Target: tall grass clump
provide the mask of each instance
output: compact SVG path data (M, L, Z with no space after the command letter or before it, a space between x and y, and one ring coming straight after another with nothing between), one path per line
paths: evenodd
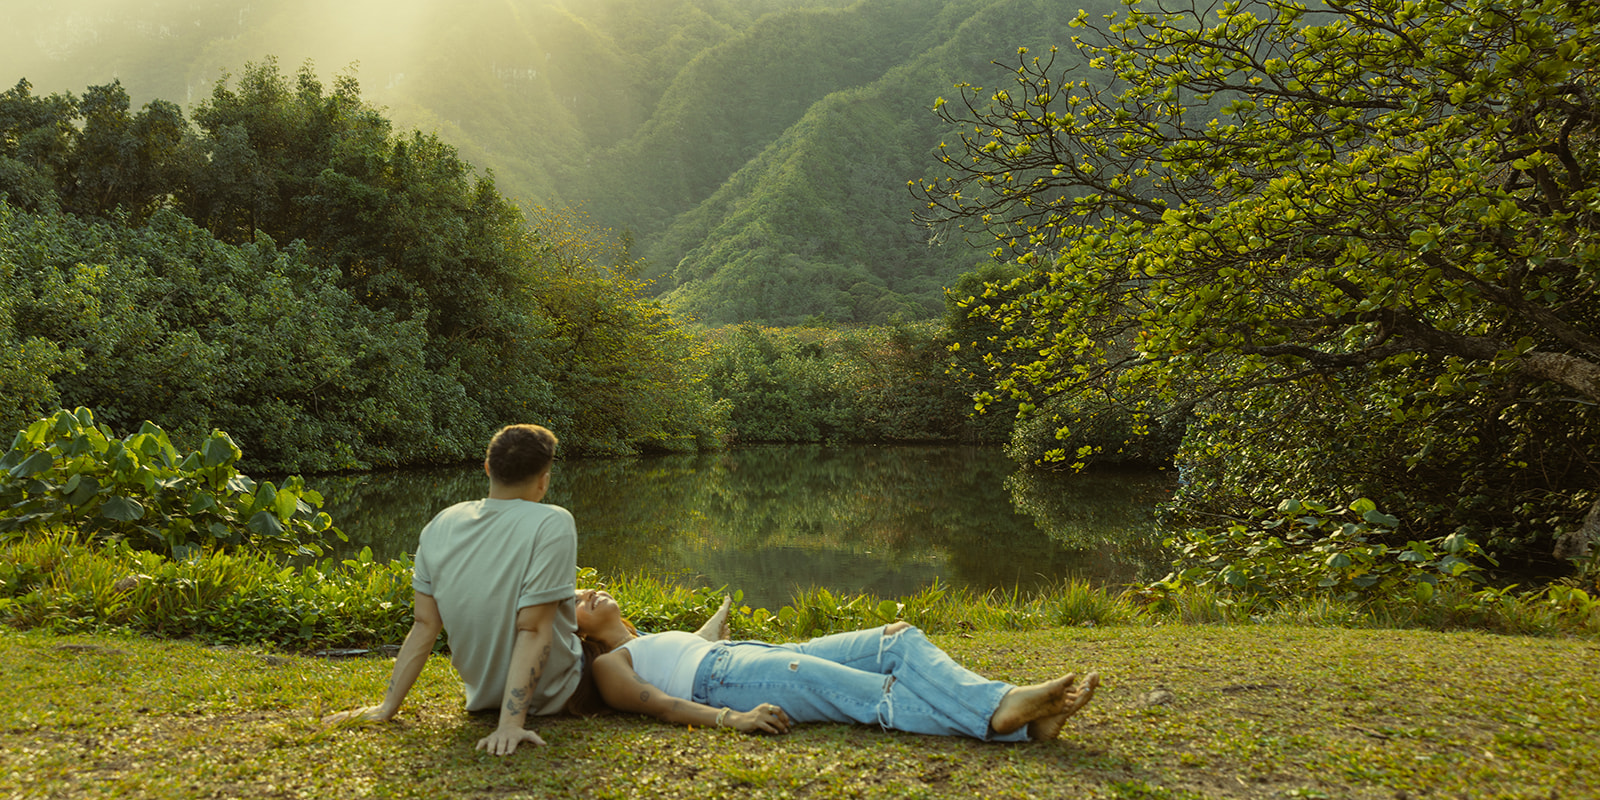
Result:
M1482 630L1500 634L1540 636L1558 634L1600 636L1600 597L1580 587L1564 583L1555 583L1537 590L1518 592L1516 587L1482 587L1452 586L1424 603L1408 597L1380 600L1369 604L1365 616L1366 623L1388 627L1423 628L1442 630L1461 629Z
M43 628L65 633L122 630L168 638L189 638L217 644L266 643L294 651L325 647L367 647L401 641L412 623L411 565L407 559L377 564L368 553L338 563L331 559L298 569L259 553L196 549L180 559L134 549L125 542L94 543L78 532L61 530L0 545L0 622L20 628Z
M1121 591L1071 581L1036 592L974 590L935 583L916 594L893 599L814 588L796 593L791 602L774 610L745 606L739 589L682 586L642 574L607 580L588 567L579 571L579 586L604 586L616 596L628 615L645 632L698 629L728 594L736 601L729 623L733 638L790 641L906 620L933 635L983 630L1028 631L1062 626L1291 624L1324 627L1471 629L1521 635L1600 635L1600 600L1584 589L1562 583L1522 594L1510 589L1449 590L1421 600L1413 596L1355 600L1323 594L1275 601L1207 586ZM355 558L290 567L262 553L194 549L180 559L134 549L124 541L96 542L78 531L58 530L0 544L0 624L68 633L119 630L166 638L188 638L215 644L262 644L294 652L330 648L368 648L401 642L413 621L410 559L376 562L367 550Z
M796 640L906 621L933 635L976 630L1034 630L1063 625L1111 625L1141 623L1145 618L1137 603L1122 592L1097 588L1083 582L1064 582L1060 586L1031 593L996 590L982 592L963 587L950 587L935 581L916 594L895 598L882 598L869 594L845 594L818 587L798 591L790 603L772 610L741 605L742 591L725 587L689 589L641 574L608 581L600 579L592 569L580 569L579 585L605 588L618 599L626 614L643 632L697 628L718 606L724 593L735 599L734 611L729 620L733 637L779 641Z
M1141 610L1130 593L1118 591L1110 591L1079 580L1066 580L1056 586L1042 591L1042 610L1046 618L1054 624L1063 626L1086 625L1100 626L1130 624L1140 621Z
M1428 592L1312 592L1302 595L1254 593L1212 584L1177 584L1161 582L1125 592L1123 597L1141 605L1139 615L1146 622L1194 625L1280 624L1330 628L1473 630L1512 635L1567 635L1600 636L1600 596L1572 583L1556 583L1536 590L1519 591L1517 586L1494 587L1463 581L1449 581Z
M257 484L235 470L240 450L219 430L187 456L179 453L162 430L152 424L121 440L83 409L42 418L20 433L0 460L0 624L65 632L115 630L216 643L264 643L290 650L373 646L401 642L412 623L411 561L375 562L369 550L343 561L318 558L323 537L339 533L328 516L313 509L321 498L298 479ZM1507 633L1600 635L1600 593L1591 580L1569 580L1529 592L1488 586L1480 579L1479 548L1460 534L1424 542L1387 543L1399 522L1361 500L1344 510L1308 503L1285 503L1276 518L1181 534L1181 562L1165 580L1124 591L1068 581L1041 591L980 591L934 583L915 594L895 599L809 588L775 610L745 607L739 587L691 588L641 574L606 582L592 569L579 570L578 585L608 587L643 631L694 630L731 594L738 610L728 620L735 638L794 640L906 621L936 635L978 630L1022 631L1074 625L1283 623L1322 626L1465 628Z

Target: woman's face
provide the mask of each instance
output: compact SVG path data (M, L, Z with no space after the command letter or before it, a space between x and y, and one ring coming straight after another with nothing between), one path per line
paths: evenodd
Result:
M580 589L575 592L578 632L586 635L595 633L607 623L615 619L620 619L620 609L613 597L603 590L589 589Z

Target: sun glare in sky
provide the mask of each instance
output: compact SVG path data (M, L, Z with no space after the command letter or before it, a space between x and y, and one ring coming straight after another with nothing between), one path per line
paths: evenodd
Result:
M448 24L452 13L463 6L458 0L118 0L58 0L46 3L0 2L0 87L9 88L25 77L38 93L81 92L87 86L121 80L136 103L159 97L188 105L208 95L212 84L225 73L238 74L246 63L276 57L282 69L292 73L309 60L324 80L354 68L365 90L377 95L404 82L407 73L426 68L422 60L429 34Z

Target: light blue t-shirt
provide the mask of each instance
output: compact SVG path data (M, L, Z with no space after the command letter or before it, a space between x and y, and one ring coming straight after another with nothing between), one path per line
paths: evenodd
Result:
M581 671L581 648L575 631L576 537L572 514L560 507L525 500L484 499L456 504L439 513L422 531L414 563L413 589L435 599L450 642L451 662L464 683L468 710L495 709L502 703L516 632L515 620L519 608L558 601L550 654L530 702L530 714L548 714L560 711L577 686Z

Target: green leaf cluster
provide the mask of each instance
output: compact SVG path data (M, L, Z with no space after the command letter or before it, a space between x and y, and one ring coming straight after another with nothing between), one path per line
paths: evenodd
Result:
M163 429L147 421L138 433L116 439L108 426L96 425L88 408L61 412L38 420L16 436L9 450L0 459L0 535L13 538L72 528L95 540L126 542L134 548L180 557L192 550L239 548L268 553L316 556L331 538L344 538L327 514L318 511L323 499L298 476L287 477L279 487L270 481L258 483L235 469L242 452L225 432L215 431L193 452L180 454Z
M968 419L970 386L948 375L947 338L936 323L902 323L894 326L769 328L749 324L712 329L703 333L710 347L703 361L708 392L729 405L727 436L733 442L925 442L994 440L1003 434L1003 426L985 426Z
M1187 584L1212 585L1245 596L1270 599L1326 594L1352 601L1369 596L1382 597L1411 596L1423 604L1433 599L1442 582L1480 580L1486 558L1478 545L1460 533L1428 540L1410 540L1401 545L1388 545L1401 521L1378 510L1376 504L1363 498L1340 510L1319 503L1285 500L1275 509L1221 525L1185 529L1166 543L1178 552L1182 568L1156 584L1163 591Z
M0 261L13 311L8 333L15 339L45 343L60 355L52 369L32 371L26 378L48 385L49 393L7 393L0 420L15 431L62 403L94 408L98 420L124 432L155 420L179 442L195 447L210 429L228 429L259 467L281 471L320 471L436 459L445 447L466 453L472 417L451 417L468 425L434 425L435 405L446 405L461 388L447 377L426 372L427 333L419 321L398 321L393 313L367 308L338 285L337 271L315 263L310 249L301 243L280 249L267 238L241 246L226 245L175 212L162 210L140 229L59 213L28 214L0 204Z

